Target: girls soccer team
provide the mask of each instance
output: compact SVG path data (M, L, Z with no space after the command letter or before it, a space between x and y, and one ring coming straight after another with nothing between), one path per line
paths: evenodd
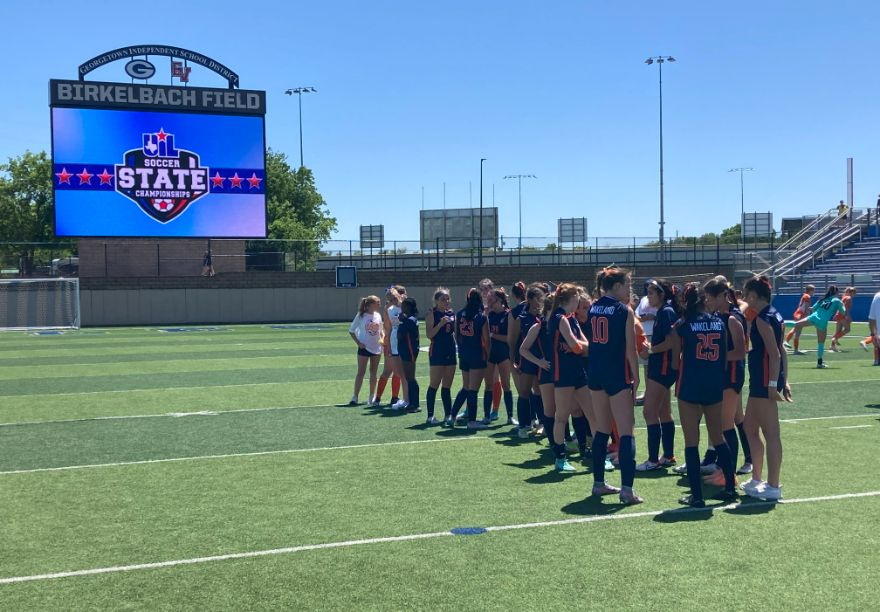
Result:
M575 439L582 461L592 466L594 496L617 495L623 505L642 503L634 488L635 474L675 466L675 428L671 408L671 386L675 383L685 447L685 464L675 471L687 475L691 492L678 501L692 507L704 507L703 483L724 487L720 497L727 501L737 496L735 470L740 442L747 460L739 473L752 473L751 479L739 487L749 496L776 501L782 497L779 475L782 457L777 402L790 401L782 316L770 305L771 291L767 277L756 277L745 283L743 299L755 316L751 325L744 317L734 291L724 277L715 277L702 287L690 283L679 296L667 281L651 280L646 289L650 305L657 310L651 344L637 330L638 322L631 308L631 275L624 269L609 267L599 273L593 295L577 285L515 284L511 292L519 302L510 309L506 291L495 288L487 278L468 292L466 306L455 314L448 289L438 288L425 319L429 347L430 383L426 394L427 424L453 427L464 405L468 430L485 429L497 416L498 400L503 397L509 423L520 438L546 432L559 473L577 471L567 458ZM358 347L358 372L352 404L356 404L366 367L370 366L370 406L378 405L389 373L396 373L405 381L402 398L392 408L420 411L416 366L419 350L419 327L417 303L399 286L388 289L389 305L382 320L377 296L364 297L350 332ZM647 460L636 466L634 391L638 386L640 356L648 360L644 416L647 427ZM705 417L712 461L699 461L700 423ZM740 394L745 382L746 359L749 372L749 399L743 416ZM605 482L605 473L614 469L616 463L621 473L621 488ZM456 365L462 373L462 388L453 402L451 391ZM385 345L386 369L375 388L381 344ZM477 420L479 388L484 381L484 420ZM434 416L437 391L441 392L444 415L442 422ZM514 420L511 376L518 395ZM766 440L767 480L762 480ZM829 298L831 315L838 309ZM613 440L617 453L609 452Z

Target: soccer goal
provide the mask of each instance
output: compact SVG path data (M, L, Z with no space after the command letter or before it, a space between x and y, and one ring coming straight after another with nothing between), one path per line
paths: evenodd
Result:
M0 279L0 330L78 329L80 325L80 299L78 278L47 278L43 279Z

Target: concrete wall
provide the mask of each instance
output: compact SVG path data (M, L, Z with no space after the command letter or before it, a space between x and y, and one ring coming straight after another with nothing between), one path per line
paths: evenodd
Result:
M287 321L329 321L352 320L362 296L373 294L383 297L386 287L393 283L406 285L409 296L416 298L421 313L432 305L432 297L436 286L446 286L451 290L453 306L457 309L463 306L467 289L486 276L508 289L517 280L547 279L555 282L570 281L591 286L596 272L595 268L558 266L554 267L536 267L462 268L433 271L360 271L359 287L350 289L335 288L334 274L330 272L295 273L242 273L219 274L213 278L81 278L81 300L82 324L86 326L280 322ZM665 275L672 277L715 274L715 268L655 268L638 268L636 279ZM732 270L720 270L730 277Z
M210 243L213 256L212 260L216 273L245 272L244 240L227 240L211 241L202 239L80 239L78 251L79 257L79 277L84 278L100 277L113 278L134 278L167 276L178 277L200 277L204 253Z

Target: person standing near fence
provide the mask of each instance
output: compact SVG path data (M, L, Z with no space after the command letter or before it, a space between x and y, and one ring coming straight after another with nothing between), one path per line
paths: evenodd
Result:
M215 276L215 273L212 261L212 252L210 246L205 252L203 259L203 267L201 275L204 276Z

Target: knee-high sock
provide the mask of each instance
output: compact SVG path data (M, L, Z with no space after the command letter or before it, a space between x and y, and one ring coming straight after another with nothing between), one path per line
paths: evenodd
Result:
M478 405L478 394L477 390L467 390L467 417L469 422L476 421L477 417Z
M735 428L728 429L722 432L729 450L731 462L735 471L738 459L739 445L739 441L737 436L737 432Z
M529 399L532 412L531 419L532 421L537 420L542 423L544 412L544 407L542 398L540 394L536 394L530 393L530 397Z
M429 386L426 392L427 417L430 418L434 416L436 395L438 390L436 387Z
M493 396L492 409L497 412L500 405L501 400L503 392L503 389L499 380L494 382L492 390Z
M589 421L587 419L586 428L586 434L588 438L592 438L593 434Z
M521 428L529 427L531 420L529 398L520 396L517 399L517 419Z
M555 424L555 417L543 415L543 419L545 434L547 435L549 444L552 446L554 445L554 438L553 431Z
M513 395L511 390L506 390L508 391L503 391L503 397L506 411L508 419L511 419L513 416Z
M621 472L621 479L622 485L631 488L633 485L635 473L635 441L634 436L629 435L625 435L620 437L620 444L618 454Z
M459 412L466 402L468 397L468 391L462 387L459 391L452 406L452 410L451 417L456 418Z
M375 398L377 402L380 401L388 381L388 377L380 377L378 382L376 394Z
M593 453L593 468L594 482L599 483L604 483L604 467L607 454L607 446L609 438L609 434L601 431L594 432L592 449Z
M587 418L584 416L572 417L572 423L578 443L579 448L582 452L586 450L587 446L587 442L588 434L587 436L588 427Z
M725 491L730 493L735 491L735 481L734 468L730 452L726 442L716 446L716 450L718 454L718 462L723 474L725 478Z
M420 392L419 385L416 379L411 379L407 381L409 397L409 407L414 408L419 407L419 394Z
M483 407L486 419L490 417L492 403L493 401L493 391L488 389L484 392L483 401Z
M661 442L662 432L661 424L657 423L653 423L648 425L647 426L647 436L648 460L655 463L659 461L659 454Z
M874 359L875 363L880 363L880 349L876 345L874 348Z
M745 462L750 463L752 462L752 460L749 443L747 437L744 427L743 423L737 423L736 426L741 448L743 452Z
M825 347L825 346L824 342L819 342L817 348L817 357L818 363L822 363Z
M717 453L713 447L709 446L706 451L703 460L703 465L713 464L717 462Z
M451 389L446 387L441 387L440 393L444 411L444 419L450 418L452 409Z
M401 378L395 374L392 378L392 397L399 398L399 394L401 385Z
M687 470L687 475L691 490L694 499L703 499L702 488L702 482L700 468L700 460L698 447L694 446L685 448L685 459Z
M670 458L674 457L675 424L674 421L668 421L660 424L662 432L662 439L663 453L665 457Z

